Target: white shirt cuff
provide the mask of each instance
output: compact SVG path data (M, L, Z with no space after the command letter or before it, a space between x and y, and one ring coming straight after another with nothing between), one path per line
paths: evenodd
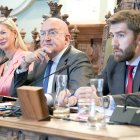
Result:
M17 74L20 74L27 71L29 69L21 69L17 68L16 71Z
M114 110L116 106L116 104L112 96L110 95L108 95L110 99L110 103L108 109Z
M53 98L50 94L46 93L45 96L47 99L47 103L49 106L53 105Z

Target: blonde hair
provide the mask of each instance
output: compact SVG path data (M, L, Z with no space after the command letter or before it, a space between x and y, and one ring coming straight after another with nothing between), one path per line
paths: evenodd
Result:
M27 51L28 50L27 47L24 42L21 36L18 28L17 27L16 23L10 18L0 17L0 24L6 25L8 29L9 28L11 30L15 30L17 34L16 38L15 39L15 46L18 48L19 47L23 50Z

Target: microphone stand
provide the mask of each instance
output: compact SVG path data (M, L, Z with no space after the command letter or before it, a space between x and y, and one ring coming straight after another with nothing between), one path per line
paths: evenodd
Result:
M130 99L131 98L132 101L134 99L132 98L131 97L135 97L140 98L138 95L134 94L130 94L128 95L127 95L125 99L123 111L125 112L127 109L127 103L128 99ZM135 102L135 101L134 100L134 102Z
M124 105L123 106L119 105L116 106L115 111L114 109L112 116L111 114L110 121L113 122L126 124L139 125L140 125L140 104L139 107L134 107L134 105L133 106L128 105L128 99L132 99L130 100L134 101L134 104L136 103L136 99L139 98L140 100L140 93L136 94L137 93L132 93L134 94L127 95L124 101ZM135 99L130 98L132 97L136 97ZM140 101L139 99L138 104Z
M48 77L52 75L57 73L61 73L61 72L66 69L71 65L66 64L68 65L65 65L61 67L59 67L61 68L56 71L44 77L44 76L37 80L29 84L29 86L30 86L42 80L43 80Z

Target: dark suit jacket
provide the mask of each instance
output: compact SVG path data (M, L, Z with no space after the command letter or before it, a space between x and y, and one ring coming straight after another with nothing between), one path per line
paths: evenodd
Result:
M82 86L88 86L91 78L93 78L93 69L91 64L88 58L85 53L78 50L71 46L69 46L64 53L61 58L58 64L56 71L60 69L60 67L64 66L65 65L71 65L66 69L64 70L60 73L58 74L64 74L68 75L67 88L73 92L78 88ZM47 63L42 63L44 64L39 63L35 63L33 70L28 75L28 72L25 72L20 74L16 74L16 71L15 73L13 82L11 86L11 96L17 96L16 92L16 88L23 85L28 85L34 81L38 80L39 79L44 76L44 74ZM54 94L56 90L55 84L55 80L54 79L53 85L48 85L51 86L52 86L53 92ZM42 86L42 80L40 81L40 86ZM55 94L51 95L54 96L55 96ZM33 85L36 85L36 82L35 84ZM38 81L37 83L38 84Z
M117 62L115 61L113 56L110 56L110 57L107 64L105 68L101 74L102 75L99 75L100 78L103 77L104 81L103 94L106 95L111 94L114 98L117 104L121 104L126 95L125 96L126 79L126 62ZM140 64L139 62L137 69L134 79L133 84L133 93L136 92L140 91ZM122 94L124 95L121 95Z

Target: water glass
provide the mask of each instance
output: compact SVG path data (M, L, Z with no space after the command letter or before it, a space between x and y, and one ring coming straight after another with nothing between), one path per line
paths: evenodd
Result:
M89 115L90 109L91 104L95 104L94 99L90 98L81 98L83 99L79 99L78 102L78 118L84 121L87 121Z
M67 75L55 75L56 87L56 96L54 102L54 107L53 116L62 118L64 117L68 117L70 114L70 109L69 104L65 104L61 102L61 94L65 93L66 91L67 93Z
M105 109L103 104L103 100L100 100L100 106L92 105L91 104L88 118L88 124L89 126L93 126L99 128L105 127L106 126L105 115ZM97 95L100 97L104 96L103 95L102 91L103 89L103 84L104 80L102 79L91 79L90 82L91 87L95 87L97 91Z

